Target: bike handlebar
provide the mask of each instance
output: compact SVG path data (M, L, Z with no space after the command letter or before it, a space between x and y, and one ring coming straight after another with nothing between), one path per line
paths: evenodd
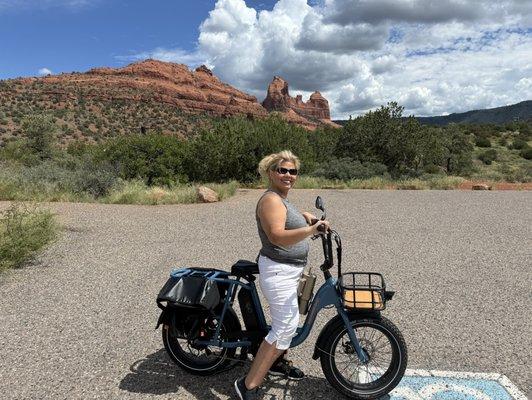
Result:
M321 235L324 255L324 263L320 267L320 268L324 274L325 280L332 276L329 271L334 265L333 253L332 244L333 235L337 246L337 248L338 277L341 275L341 270L342 248L340 236L337 232L333 230L329 230L325 235Z

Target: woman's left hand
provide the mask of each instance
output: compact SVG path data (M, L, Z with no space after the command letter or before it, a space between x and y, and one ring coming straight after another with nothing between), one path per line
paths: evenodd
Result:
M314 223L318 220L317 217L312 214L308 212L303 212L302 214L304 217L308 225L312 225Z

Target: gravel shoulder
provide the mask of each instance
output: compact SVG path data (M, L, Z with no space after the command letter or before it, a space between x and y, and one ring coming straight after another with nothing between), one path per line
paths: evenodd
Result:
M111 398L225 399L233 397L232 381L247 370L240 366L213 377L199 378L186 374L171 363L164 353L159 331L153 331L158 314L154 299L173 266L213 267L227 270L239 258L254 260L259 247L253 211L261 190L239 190L237 195L222 203L161 206L143 206L61 203L48 204L65 228L62 238L29 267L0 276L0 392L5 399ZM530 360L532 356L530 309L531 288L532 192L294 190L289 197L300 209L312 211L315 198L319 193L325 200L329 220L343 237L345 270L369 270L383 273L389 286L398 292L385 313L402 331L409 347L409 368L505 373L524 393L531 395ZM318 361L310 359L315 340L330 314L322 314L308 340L292 352L292 358L310 377L299 383L270 380L264 391L273 398L315 398L332 399L338 397L323 377ZM319 243L313 242L309 263L317 267L322 257Z

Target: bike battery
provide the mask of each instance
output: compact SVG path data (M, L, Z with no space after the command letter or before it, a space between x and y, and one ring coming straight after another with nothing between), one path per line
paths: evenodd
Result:
M246 289L241 288L238 293L238 300L243 319L245 326L248 331L254 331L259 329L259 320L255 309L250 291Z

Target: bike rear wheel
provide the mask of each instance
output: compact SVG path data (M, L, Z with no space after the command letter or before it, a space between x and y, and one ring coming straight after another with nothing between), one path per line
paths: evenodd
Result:
M325 376L333 387L348 398L355 399L373 399L378 398L388 393L399 383L403 376L407 365L407 351L405 342L401 333L394 324L382 317L377 319L360 319L351 321L351 325L355 331L360 344L369 359L367 363L361 363L349 339L346 327L341 321L330 328L320 356L321 365Z
M198 346L194 344L194 341L186 338L178 337L175 329L168 325L164 325L162 331L162 337L165 349L172 360L180 367L191 374L198 375L211 375L225 369L235 356L236 348L226 348L214 346ZM220 334L222 339L226 338L229 332L236 332L241 330L240 324L236 316L228 311L225 317L220 330ZM202 319L200 330L203 340L207 340L213 336L217 326L219 324L218 317L212 315Z

